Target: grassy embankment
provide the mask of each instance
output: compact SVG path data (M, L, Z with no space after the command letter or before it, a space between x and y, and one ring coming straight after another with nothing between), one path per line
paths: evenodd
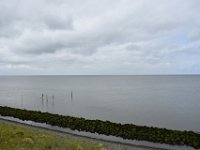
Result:
M51 150L49 149L56 150L105 150L105 146L102 144L98 144L90 143L86 141L80 139L69 137L64 137L45 131L38 130L19 126L7 123L4 123L0 122L0 150L27 150L31 149L32 150Z
M68 116L64 116L55 114L45 113L37 111L33 111L17 109L8 107L4 107L0 106L0 115L5 116L10 116L21 119L22 120L29 120L42 123L46 123L51 125L55 125L61 127L65 127L69 128L73 130L83 131L108 135L112 135L117 137L121 137L125 139L139 140L143 140L153 142L169 144L174 145L185 145L193 147L197 149L200 148L200 134L195 133L191 131L187 131L169 130L169 129L153 127L141 126L130 124L126 124L114 123L109 121L93 120L89 120L82 118Z

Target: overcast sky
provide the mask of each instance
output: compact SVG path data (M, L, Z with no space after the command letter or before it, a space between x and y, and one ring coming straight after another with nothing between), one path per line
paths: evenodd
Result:
M200 73L200 0L0 0L0 75L55 74L67 75L71 74L150 74L195 74Z

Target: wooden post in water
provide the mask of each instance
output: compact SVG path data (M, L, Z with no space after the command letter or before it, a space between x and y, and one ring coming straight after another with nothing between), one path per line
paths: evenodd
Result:
M54 94L52 97L52 106L54 106Z
M46 93L46 101L47 111L48 109L48 95Z
M21 95L21 106L23 109L23 95Z
M71 89L71 100L73 100L73 91Z
M42 92L42 98L41 96L42 100L42 107L44 104L44 94Z

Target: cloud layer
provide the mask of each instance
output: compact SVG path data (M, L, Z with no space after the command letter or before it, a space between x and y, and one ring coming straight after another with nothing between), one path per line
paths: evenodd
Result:
M142 0L104 0L100 1L96 0L85 0L84 2L80 0L36 0L32 1L26 0L18 0L14 1L8 0L0 0L0 15L0 74L98 74L161 74L196 73L200 73L200 0L176 0L172 1L164 0L163 1L157 0L152 1Z

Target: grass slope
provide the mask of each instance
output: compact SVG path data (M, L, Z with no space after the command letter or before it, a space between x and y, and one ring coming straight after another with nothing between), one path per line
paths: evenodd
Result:
M86 141L69 137L64 137L53 134L46 131L42 131L25 127L22 127L10 124L0 122L0 150L52 150L100 150L104 150L106 149L104 145L102 144L98 144L90 143Z

